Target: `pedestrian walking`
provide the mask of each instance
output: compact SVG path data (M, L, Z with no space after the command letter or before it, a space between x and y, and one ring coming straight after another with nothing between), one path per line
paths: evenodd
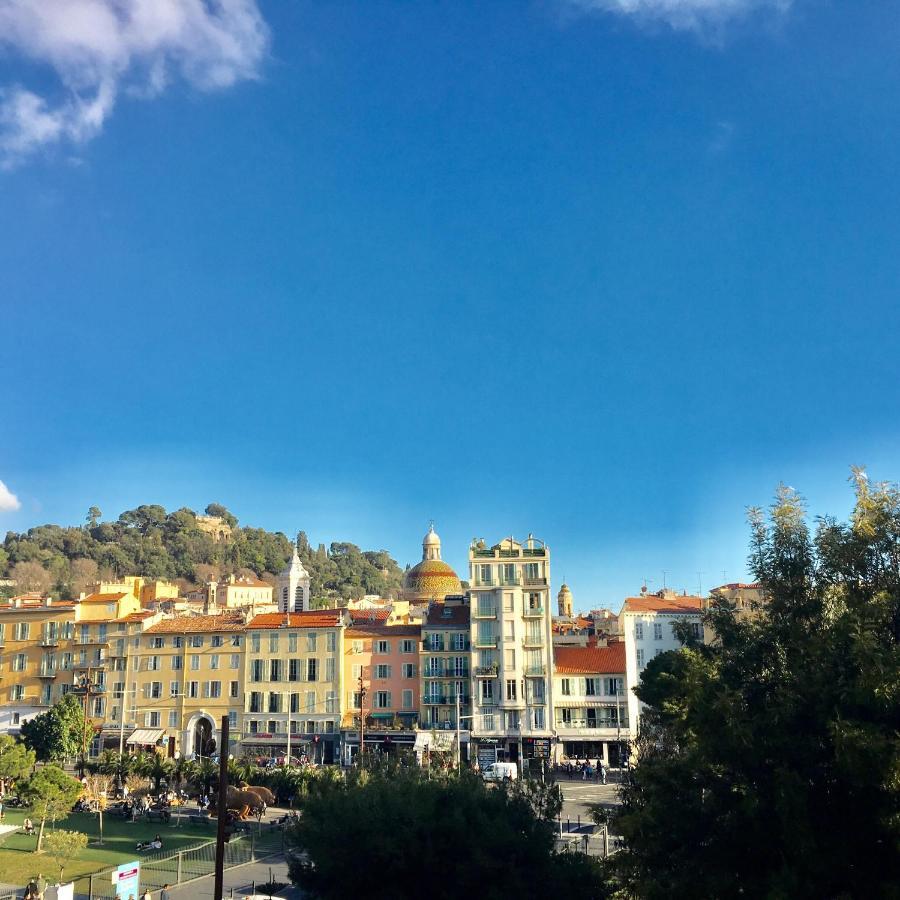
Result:
M38 900L43 900L47 885L47 881L40 872L37 877L35 895Z
M152 900L152 895L148 886L144 892L142 896L141 900Z
M171 895L169 890L170 886L167 882L163 887L160 896L160 900L171 900Z

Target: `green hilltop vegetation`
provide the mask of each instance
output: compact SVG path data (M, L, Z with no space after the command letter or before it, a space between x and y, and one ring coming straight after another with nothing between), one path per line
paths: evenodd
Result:
M125 511L115 521L103 521L100 509L91 506L83 526L40 525L24 533L8 532L0 549L0 578L16 580L15 586L0 587L6 596L27 591L45 591L60 599L72 599L97 579L112 580L127 575L174 580L186 587L205 583L208 579L230 574L252 574L270 582L292 557L293 543L284 533L240 525L236 517L220 504L208 504L204 514L219 517L228 525L222 540L200 527L197 512L184 507L168 513L163 506L152 504ZM327 549L323 543L314 550L302 530L295 539L299 556L310 574L312 598L317 605L329 605L337 600L361 597L365 594L396 595L402 583L403 571L386 550L363 550L349 542L332 542Z

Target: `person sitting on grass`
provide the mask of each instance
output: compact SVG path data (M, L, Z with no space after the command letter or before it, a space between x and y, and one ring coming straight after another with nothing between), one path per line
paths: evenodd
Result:
M29 817L25 817L23 824L23 830L26 835L35 835L35 829L32 821Z

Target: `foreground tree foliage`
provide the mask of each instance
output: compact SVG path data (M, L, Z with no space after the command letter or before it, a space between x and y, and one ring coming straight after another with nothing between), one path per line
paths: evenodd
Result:
M90 722L85 719L81 701L73 694L66 694L46 712L22 723L21 732L23 743L36 754L38 760L59 762L80 753L87 742L91 740L94 732Z
M379 900L429 897L434 899L467 897L492 898L564 896L569 900L591 900L610 896L600 866L592 861L554 855L553 819L562 805L557 788L523 780L507 788L487 788L477 776L466 774L428 778L418 767L388 763L370 771L353 773L347 781L324 781L303 799L300 821L287 836L290 843L307 853L310 865L293 860L290 874L295 883L322 900L358 896Z
M720 639L714 646L690 646L649 662L637 693L649 707L642 718L639 757L618 823L628 848L618 858L624 880L634 895L650 898L776 897L783 898L900 897L900 495L894 485L870 485L863 471L855 471L856 506L849 524L823 519L811 537L801 499L791 489L781 489L767 519L754 510L751 567L769 599L748 618L723 601L709 612L708 621Z
M55 765L48 765L39 769L19 787L20 796L31 806L33 813L40 821L37 845L38 853L42 850L45 826L48 819L53 822L68 815L83 789L82 784Z

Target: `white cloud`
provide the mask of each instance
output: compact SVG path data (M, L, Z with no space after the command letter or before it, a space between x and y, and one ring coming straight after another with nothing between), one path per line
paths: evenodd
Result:
M744 18L756 13L765 12L780 14L787 12L794 0L566 0L570 5L583 11L613 13L629 16L646 24L663 23L675 30L708 34L718 32L730 22Z
M21 504L17 496L9 490L3 481L0 481L0 512L10 512L20 509Z
M61 95L50 99L20 83L0 88L0 160L8 168L42 147L64 141L80 144L99 133L121 93L146 97L158 95L177 76L202 91L225 88L241 80L255 77L268 45L268 30L255 0L34 0L0 0L0 50L8 49L29 60L49 67L58 79Z

